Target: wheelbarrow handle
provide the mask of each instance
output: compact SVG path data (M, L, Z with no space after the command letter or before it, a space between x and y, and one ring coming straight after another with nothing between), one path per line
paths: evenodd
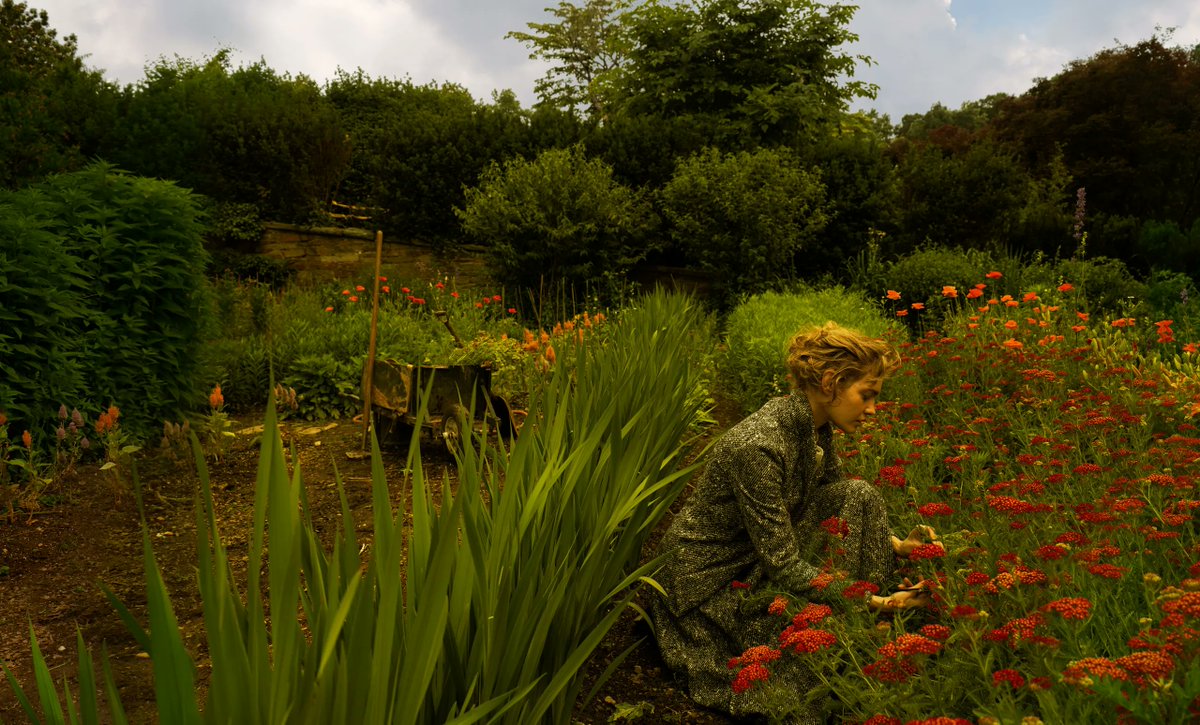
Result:
M451 335L455 342L457 347L464 348L465 346L460 337L453 328L451 324L446 310L435 310L433 313L435 317L441 321Z

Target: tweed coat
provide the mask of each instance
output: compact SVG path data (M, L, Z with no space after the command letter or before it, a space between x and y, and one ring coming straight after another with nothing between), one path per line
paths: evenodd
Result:
M652 601L651 614L664 662L686 680L690 696L700 704L738 714L765 713L754 691L734 695L727 662L755 644L776 645L785 622L762 611L746 610L743 594L730 588L735 579L755 589L763 587L785 591L802 600L839 604L835 590L814 588L812 581L819 574L816 547L824 541L819 524L834 515L844 520L850 529L839 545L850 580L866 580L882 586L893 572L894 558L883 499L877 488L865 482L844 478L833 445L832 427L828 423L815 430L810 404L803 391L772 400L726 432L716 446L694 489L659 545L668 561L655 577L667 594ZM773 662L772 679L796 689L798 704L817 683L796 657ZM812 706L799 722L820 722L819 708Z

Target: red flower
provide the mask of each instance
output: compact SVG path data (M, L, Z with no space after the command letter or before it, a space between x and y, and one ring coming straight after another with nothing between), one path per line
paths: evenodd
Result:
M849 599L858 599L863 598L868 595L872 595L878 593L880 589L878 585L868 581L858 581L845 588L842 592L843 597Z
M497 294L492 296L492 301L497 303L502 301L502 296Z
M849 526L846 521L838 517L834 516L826 519L820 523L822 529L831 536L839 539L843 538L849 534Z
M933 655L939 653L942 647L941 642L916 634L907 633L899 636L894 643L895 651L902 655L908 656L919 655Z
M1043 605L1042 611L1058 613L1063 619L1080 621L1086 620L1090 613L1091 603L1087 598L1062 598Z
M411 293L410 289L406 287L402 287L400 292L406 295L407 295Z
M358 285L354 288L357 292L361 292L365 291L365 287L362 285Z
M26 449L32 449L32 438L31 434L29 430L25 430L22 434L21 439L23 444Z
M381 288L381 289L383 293L388 294L390 293L390 287L386 285Z
M909 554L909 560L913 561L939 559L945 557L945 551L943 547L935 543L926 543L918 546Z
M1002 276L1001 272L997 271L991 271L984 275L986 278L994 280L996 279L1000 279Z
M951 630L948 626L937 624L929 624L921 628L921 634L931 639L943 642L947 640L951 634Z
M1071 291L1074 289L1072 285L1068 283L1064 283L1057 288L1059 292L1066 293Z
M947 504L939 502L934 502L922 505L918 509L918 513L922 516L926 517L941 516L949 516L955 513L953 509Z
M1129 569L1105 563L1103 564L1096 564L1089 567L1088 570L1091 574L1105 578L1114 579L1120 579Z
M836 636L826 630L810 629L801 629L790 627L781 634L780 639L782 648L790 649L798 654L813 653L833 646L837 641Z
M887 290L886 295L887 299L895 301L901 299L901 295L898 291L892 290Z
M955 287L950 285L947 285L943 287L942 293L944 297L953 299L958 297L958 293Z
M749 590L752 586L737 580L731 581L731 589L738 590Z
M809 603L798 613L793 617L792 626L802 630L820 622L832 614L832 608L828 605Z
M781 595L776 595L774 599L768 608L768 612L773 615L778 616L784 614L790 602L787 598Z
M765 681L769 678L769 672L764 665L757 663L753 663L740 670L732 683L732 689L737 694L741 694L749 690L754 682Z
M1025 685L1025 680L1023 676L1015 670L1009 669L1004 669L994 672L992 678L994 686L1000 686L1007 683L1014 689L1019 689Z

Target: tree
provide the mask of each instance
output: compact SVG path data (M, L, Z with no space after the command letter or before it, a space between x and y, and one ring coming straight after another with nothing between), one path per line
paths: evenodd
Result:
M852 79L857 63L871 63L866 56L845 54L839 48L858 39L847 27L856 8L846 5L825 5L807 0L696 0L684 5L649 4L628 19L632 43L628 68L621 74L622 112L670 117L688 116L707 129L712 144L731 150L762 145L801 145L823 136L845 113L852 98L874 97L874 86Z
M533 49L529 58L549 61L556 64L535 85L535 91L543 104L583 112L591 119L598 120L606 117L613 84L628 56L627 18L636 0L586 0L581 6L566 1L560 2L557 8L546 8L559 21L554 23L528 23L531 33L512 31L505 36L514 39Z
M1159 37L1136 44L1103 50L1090 58L1073 62L1059 75L1038 81L1027 93L1003 105L994 125L997 137L1014 145L1030 169L1044 169L1060 151L1076 186L1086 187L1089 214L1165 220L1187 229L1200 215L1200 65L1191 49L1167 47ZM1095 253L1127 256L1129 250L1116 247L1094 247ZM1106 241L1093 235L1090 244L1106 245Z
M14 188L39 179L47 174L79 168L93 155L114 117L116 105L116 89L104 81L99 72L85 69L74 34L59 39L57 31L50 27L47 11L31 9L25 3L3 0L0 4L0 186Z
M452 84L417 85L408 80L372 79L360 70L353 74L341 72L325 91L343 119L353 147L351 168L339 192L346 200L376 208L374 220L389 238L416 239L442 247L458 242L461 230L453 209L463 204L465 188L476 184L482 171L492 162L517 156L537 154L532 134L539 133L557 143L572 143L577 121L550 107L531 114L521 109L512 93L500 94L491 105L477 102L465 88Z
M613 179L612 169L602 161L587 157L580 145L566 149L548 149L533 160L513 159L503 164L493 164L483 173L478 186L466 190L465 207L455 209L468 236L491 247L492 269L503 284L536 290L545 282L562 282L579 287L609 283L617 287L630 267L649 251L645 243L655 222L652 211L640 194ZM614 290L602 288L597 291L605 294Z
M349 161L349 145L337 111L310 78L276 73L262 61L232 70L227 49L199 63L185 59L161 60L149 69L142 83L126 88L121 126L111 139L106 155L124 168L142 175L174 180L219 202L254 206L263 217L286 222L306 222L327 205L332 190L344 174Z
M811 249L818 234L827 223L826 194L818 172L806 170L794 153L786 149L767 149L727 154L711 148L680 162L676 174L661 192L662 207L669 226L671 239L698 267L718 274L712 294L720 306L728 306L738 295L758 292L795 277L805 263L798 255Z

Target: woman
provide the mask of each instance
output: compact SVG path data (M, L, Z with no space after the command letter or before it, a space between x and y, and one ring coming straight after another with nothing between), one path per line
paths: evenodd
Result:
M822 522L837 516L849 526L838 547L844 551L844 582L868 581L882 587L890 583L897 555L904 556L935 535L930 527L918 527L904 541L890 534L882 494L868 482L843 478L833 446L833 427L852 435L873 412L884 381L899 365L899 356L889 344L828 322L824 327L799 332L790 339L787 360L793 386L791 395L774 399L727 431L717 444L694 490L662 541L662 550L670 555L656 578L667 595L652 602L652 617L665 664L686 677L690 694L699 704L738 714L764 712L754 689L734 696L727 662L753 645L776 645L783 625L779 617L741 606L745 598L730 585L735 580L756 589L778 589L815 602L835 603L840 598L836 587L816 588L812 581L821 573L810 554L823 539ZM906 583L888 596L871 596L864 605L876 610L922 606L929 601L922 582L914 587ZM776 661L771 679L788 683L801 696L817 683L796 657ZM819 713L813 711L809 720L820 723Z

